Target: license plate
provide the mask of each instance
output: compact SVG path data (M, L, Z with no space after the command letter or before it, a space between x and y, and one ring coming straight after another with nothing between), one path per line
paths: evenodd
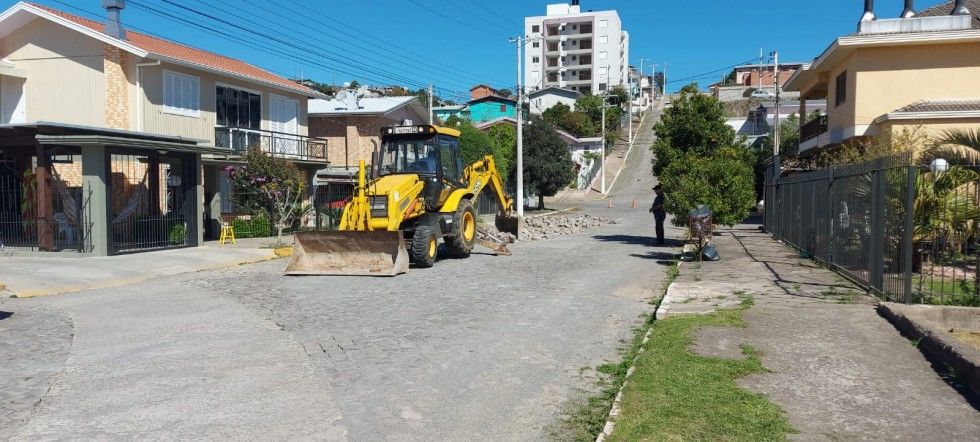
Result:
M408 127L396 127L393 129L393 133L396 134L413 134L417 132L417 131L416 127L412 126Z

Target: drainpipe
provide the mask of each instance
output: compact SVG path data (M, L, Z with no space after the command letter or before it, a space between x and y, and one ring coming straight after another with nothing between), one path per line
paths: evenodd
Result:
M161 65L161 61L158 59L151 62L139 63L136 64L137 72L137 81L136 88L138 93L137 108L137 131L141 132L144 130L143 105L146 95L143 91L141 77L142 67Z
M904 9L901 15L902 19L912 18L916 16L916 13L914 9L914 0L905 0L905 4Z
M965 4L965 0L956 0L955 5L954 3L954 8L951 14L954 15L970 15L970 11L968 9Z

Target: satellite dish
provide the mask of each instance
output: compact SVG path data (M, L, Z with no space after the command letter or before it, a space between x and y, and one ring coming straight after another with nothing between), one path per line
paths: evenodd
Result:
M336 98L337 100L342 102L347 110L355 110L359 109L358 97L358 93L355 91L346 90L342 90L337 93Z

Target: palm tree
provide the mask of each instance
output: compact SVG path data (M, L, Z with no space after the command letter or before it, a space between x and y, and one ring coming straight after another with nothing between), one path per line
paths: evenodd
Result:
M941 136L937 139L932 149L933 153L951 155L962 160L965 163L971 165L980 165L980 130L951 129L943 132Z

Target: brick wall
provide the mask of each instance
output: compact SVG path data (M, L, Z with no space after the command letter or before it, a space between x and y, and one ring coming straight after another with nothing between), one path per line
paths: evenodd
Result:
M484 86L480 86L471 90L471 100L477 100L485 97L490 96L496 95L496 91L488 87Z
M760 84L760 75L761 77L761 85L764 87L770 87L774 86L773 80L774 76L772 71L770 68L769 70L765 70L760 73L758 70L751 71L745 75L742 84L745 86L756 86ZM780 70L779 77L781 85L786 83L789 79L797 70Z
M126 77L126 53L121 49L110 45L104 44L104 59L103 64L105 76L105 123L108 128L129 130L129 114L128 81Z
M328 144L328 158L331 165L341 167L348 163L352 168L358 164L358 160L363 159L370 165L373 153L380 143L380 129L383 125L381 117L319 117L311 116L309 120L309 130L311 136L326 139ZM347 161L345 164L345 151L347 155Z

